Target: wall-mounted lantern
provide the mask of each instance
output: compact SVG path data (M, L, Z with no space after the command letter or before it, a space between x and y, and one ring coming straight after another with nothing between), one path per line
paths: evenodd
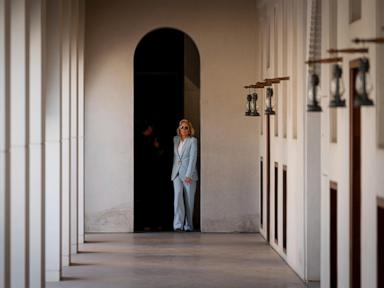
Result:
M275 115L275 111L273 110L273 106L274 106L272 101L273 93L273 89L270 87L268 87L266 91L266 105L265 114L268 115Z
M310 76L309 83L309 94L308 92L309 103L307 106L307 111L310 112L321 112L322 110L321 106L319 104L319 86L320 82L319 77L316 73L312 73Z
M249 93L247 96L246 110L245 115L248 116L260 116L260 114L257 109L258 108L257 105L258 96L256 92L252 92L254 93ZM249 89L252 88L257 88L253 85L249 85L251 86L246 86L244 87Z
M330 87L330 91L332 98L330 102L329 107L333 108L340 107L344 107L346 106L345 99L341 99L345 91L345 88L344 83L342 77L342 69L340 65L336 64L333 65L332 78Z
M357 106L372 106L374 105L373 101L369 98L369 93L372 91L373 87L372 82L370 78L369 71L370 68L369 59L364 57L365 58L360 58L359 71L356 77L355 84L355 88L357 93L357 97L355 98L354 105Z
M258 108L257 105L258 95L255 91L253 94L252 92L252 96L250 116L260 116L260 114L257 109Z
M319 77L314 71L314 65L319 64L329 64L336 63L333 67L333 78L331 82L330 89L331 94L333 98L330 102L330 107L345 107L345 100L342 99L342 96L345 90L344 85L342 78L342 69L337 63L342 61L342 57L331 57L333 58L316 59L312 59L304 62L309 65L312 71L309 78L309 89L308 93L309 103L307 106L307 112L321 112L322 110L320 105L319 90L319 86L320 82ZM327 51L331 53L335 53L333 48L332 51L333 52Z
M290 76L280 77L276 78L266 79L262 82L258 82L254 84L243 87L250 90L251 88L256 89L262 89L267 87L266 94L266 104L265 115L273 115L275 114L273 102L273 89L271 88L272 84L277 84L281 81L289 80L290 79ZM251 94L249 90L246 101L246 109L245 116L260 116L257 105L258 95L256 92L252 93Z
M372 106L374 105L373 101L369 98L369 94L373 88L372 82L370 78L369 73L370 66L368 58L364 57L360 59L359 71L356 77L355 86L356 91L358 96L355 100L354 106ZM358 44L362 43L363 44L369 43L370 44L384 44L384 37L378 37L376 38L357 38L352 40L353 43Z
M276 113L273 109L275 105L274 106L273 95L273 88L271 88L272 84L278 84L282 81L288 80L291 78L288 76L284 76L286 77L268 78L263 80L266 82L262 82L265 86L269 86L266 91L266 105L265 114L268 115L275 115Z
M357 107L362 106L372 106L374 105L373 101L369 98L369 94L373 88L372 82L370 78L369 71L370 68L369 59L365 57L362 57L359 64L358 73L355 80L355 88L357 96L354 101L354 105ZM345 53L354 54L360 53L365 54L369 52L368 48L365 47L361 48L356 48L334 49L329 49L328 52L331 53ZM369 43L384 44L384 38L369 38L367 39L355 39L351 40L356 44L363 43Z
M247 101L246 104L246 109L245 116L250 116L251 112L251 108L252 96L251 94L248 94L246 100Z
M257 109L257 102L258 96L256 92L249 94L247 96L246 110L245 115L248 116L260 116L260 114Z

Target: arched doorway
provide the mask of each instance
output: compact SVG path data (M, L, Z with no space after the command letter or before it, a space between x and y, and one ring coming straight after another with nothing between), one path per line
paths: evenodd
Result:
M168 28L161 28L153 31L144 36L139 43L135 51L134 62L134 120L135 124L134 165L134 228L135 232L146 231L171 231L173 218L173 185L170 179L173 157L173 139L179 121L184 118L190 119L196 128L198 140L200 132L200 61L197 47L189 36L179 30ZM194 223L195 229L200 229L200 191L198 187L196 194Z

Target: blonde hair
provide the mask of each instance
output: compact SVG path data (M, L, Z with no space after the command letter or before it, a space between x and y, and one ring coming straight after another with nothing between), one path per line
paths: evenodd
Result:
M192 124L189 120L185 119L182 119L179 123L179 125L176 131L177 131L177 135L180 136L180 126L184 123L186 123L188 125L189 129L189 136L193 136L195 135L195 131Z

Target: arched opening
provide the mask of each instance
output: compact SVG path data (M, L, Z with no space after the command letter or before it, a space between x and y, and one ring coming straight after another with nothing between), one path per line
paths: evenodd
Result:
M200 133L200 62L198 50L192 39L187 35L179 30L168 28L161 28L153 31L144 36L136 48L134 59L134 138L134 228L135 232L146 231L171 231L173 218L173 185L170 179L173 159L173 139L179 121L184 118L191 120L196 130L198 140ZM199 184L196 193L194 216L194 228L200 230L200 191Z

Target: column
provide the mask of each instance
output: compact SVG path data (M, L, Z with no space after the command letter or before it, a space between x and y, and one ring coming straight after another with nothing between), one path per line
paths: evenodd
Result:
M43 69L42 65L43 31L42 25L43 21L42 17L43 13L43 0L30 0L30 19L29 48L29 125L29 159L28 163L29 167L29 260L29 287L34 288L38 288L42 287L45 280L45 272L43 254L44 256L44 208L43 181L44 177L43 160L43 125L42 118L43 112L42 83Z
M46 176L45 174L46 216L46 249L45 253L46 257L46 281L59 281L61 272L61 187L60 182L61 172L60 149L61 125L60 121L61 117L61 0L52 0L46 2L46 16L45 79L45 85L44 89L45 101L45 149L46 155L45 160Z
M84 49L85 7L85 0L80 0L79 7L79 15L78 17L79 21L78 64L78 243L80 244L84 243L84 216L85 218L84 203Z
M61 110L61 167L62 187L61 185L62 193L62 266L69 266L70 262L70 248L71 244L70 223L70 141L69 143L70 135L70 79L71 75L70 64L71 51L70 47L71 11L71 1L63 1L63 8L62 53L62 87Z
M71 22L71 59L70 57L71 81L70 118L70 168L71 172L70 181L70 195L71 193L70 202L70 215L71 223L70 221L71 233L71 254L76 254L78 249L78 182L78 176L77 172L78 168L78 145L77 140L78 124L77 120L78 116L78 77L77 79L78 71L77 61L78 25L78 8L79 4L78 0L72 0L72 5L71 9L72 13Z
M10 65L10 288L17 288L27 287L28 277L28 192L27 139L28 131L27 120L28 102L27 53L27 4L27 0L12 0L10 3Z
M321 113L309 113L305 111L305 98L303 98L301 108L298 108L298 115L304 115L303 119L304 157L304 210L305 254L305 280L310 281L320 281L320 261L321 255L320 251L321 227L321 206L318 204L321 203ZM300 55L306 55L317 54L318 47L321 46L321 35L317 35L319 32L320 19L319 17L321 1L309 1L299 0L296 7L297 15L307 15L307 17L298 17L298 39L298 44L297 49ZM298 95L306 95L305 82L307 73L302 68L298 67L299 86ZM317 12L315 15L316 19L309 19L309 11L313 11L314 5ZM315 38L315 41L309 41L310 37Z
M8 132L9 118L9 49L9 0L0 0L0 287L9 287L9 251L10 247L9 236L10 233L9 228L9 136Z

